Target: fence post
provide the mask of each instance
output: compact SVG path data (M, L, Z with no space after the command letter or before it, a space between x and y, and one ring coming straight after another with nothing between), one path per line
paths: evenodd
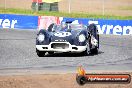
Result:
M6 8L6 0L5 1L5 10Z
M68 10L70 14L71 12L71 0L68 0Z
M104 14L105 7L104 9L104 0L101 1L103 2L102 9L102 14L104 17L105 12Z
M39 10L39 1L37 0L37 13Z

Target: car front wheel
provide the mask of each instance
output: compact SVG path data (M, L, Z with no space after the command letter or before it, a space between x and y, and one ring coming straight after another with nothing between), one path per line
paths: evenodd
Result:
M42 51L40 51L36 49L36 52L39 57L44 57L46 52Z
M96 47L97 48L91 49L91 53L94 54L98 54L98 48Z
M50 55L55 53L51 51L52 52L48 52L49 55L50 53Z
M87 47L86 50L82 52L84 56L85 54L86 56L90 54L91 52L90 53L90 48L89 43L87 43Z

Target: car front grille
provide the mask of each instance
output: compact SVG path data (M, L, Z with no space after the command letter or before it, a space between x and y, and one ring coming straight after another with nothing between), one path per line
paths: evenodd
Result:
M69 44L65 43L52 43L51 46L51 48L56 49L65 49L69 48Z

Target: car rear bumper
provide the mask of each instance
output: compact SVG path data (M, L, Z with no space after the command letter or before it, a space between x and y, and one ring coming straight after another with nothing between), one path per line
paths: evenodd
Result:
M87 46L88 45L82 46L71 45L70 43L66 42L56 42L58 43L55 42L53 42L48 45L36 45L36 49L40 51L44 51L49 52L47 51L61 52L82 52L86 50ZM65 47L64 48L60 47L59 46L60 43L60 46L64 46L62 45L65 44ZM52 45L55 43L55 47ZM57 44L58 44L58 45L57 46Z

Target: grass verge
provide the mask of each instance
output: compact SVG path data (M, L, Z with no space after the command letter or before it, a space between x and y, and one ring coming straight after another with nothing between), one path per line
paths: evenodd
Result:
M132 19L132 16L121 16L107 15L99 15L95 14L81 13L72 13L60 12L46 11L38 11L38 12L30 10L16 9L10 8L8 9L0 8L0 14L18 14L27 15L42 16L52 16L65 17L80 18L84 18L99 19L117 19L126 20L130 19L128 20Z

